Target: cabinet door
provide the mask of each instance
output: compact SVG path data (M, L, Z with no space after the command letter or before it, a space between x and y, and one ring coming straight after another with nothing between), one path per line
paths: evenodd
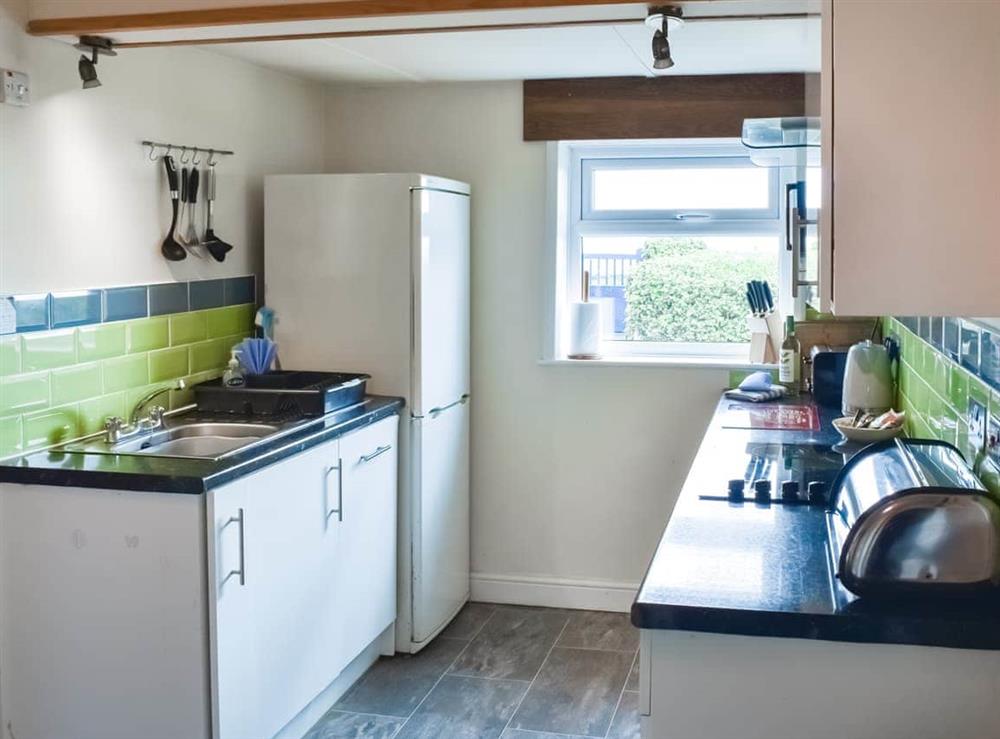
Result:
M343 496L340 516L335 600L340 604L344 658L350 661L396 619L396 517L398 461L397 441L398 417L394 416L342 437L340 450L343 467Z
M257 650L258 674L262 696L257 736L272 736L332 681L343 666L335 660L339 650L338 612L331 609L326 594L331 590L331 573L325 566L324 552L336 546L337 530L327 526L329 468L336 465L338 441L313 448L246 478L254 524L248 533L247 550L253 596L253 618Z
M1000 181L995 175L1000 156L1000 52L1000 1L957 0L944 4L922 0L902 3L897 0L832 0L823 23L832 23L832 49L824 74L832 73L832 119L823 122L832 128L832 181L834 309L841 314L995 315L998 311L996 276L1000 263L993 219L1000 201Z
M258 712L262 699L256 636L252 615L254 611L252 563L248 568L247 539L258 522L251 510L246 480L242 479L212 491L207 495L209 616L211 649L210 653L214 736L218 739L240 739L253 736L259 721Z
M332 588L327 552L336 547L337 530L327 526L327 512L337 491L328 489L328 480L335 486L338 442L334 440L262 470L209 495L214 502L210 538L214 545L213 588L215 595L213 631L214 655L213 685L216 691L216 732L218 739L239 739L274 735L335 678L343 666L340 662L338 610L332 609L327 594Z

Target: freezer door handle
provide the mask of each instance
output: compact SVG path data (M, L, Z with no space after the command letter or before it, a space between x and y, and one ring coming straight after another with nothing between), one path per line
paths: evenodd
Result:
M427 415L433 418L450 409L457 406L466 404L469 398L469 394L463 394L461 398L449 404L442 406L432 408Z

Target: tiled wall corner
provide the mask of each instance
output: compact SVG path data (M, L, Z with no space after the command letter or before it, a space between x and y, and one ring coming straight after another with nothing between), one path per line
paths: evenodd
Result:
M220 376L233 346L251 334L255 305L245 304L143 318L0 336L0 459L100 431L107 416L127 414L136 400L151 389L184 377L189 389L169 393L170 409L190 404L194 400L190 386ZM127 294L114 307L127 315ZM91 301L80 300L80 311L92 310ZM70 305L62 319L74 320Z
M979 370L980 339L983 332L992 338L992 331L977 328L961 319L913 317L899 318L886 317L884 321L884 335L894 335L900 342L901 355L898 383L898 407L907 413L907 432L909 436L943 440L956 445L993 493L1000 496L1000 470L987 454L983 440L976 437L970 424L970 403L975 402L984 410L988 436L989 418L1000 417L1000 389L988 381L995 377L988 372L984 377ZM975 346L970 341L970 332L976 334Z

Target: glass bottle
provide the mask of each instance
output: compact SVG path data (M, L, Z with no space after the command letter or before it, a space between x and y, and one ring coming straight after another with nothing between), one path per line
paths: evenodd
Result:
M787 316L785 324L785 335L780 349L779 382L787 388L790 395L796 395L800 392L801 378L801 345L795 334L795 320L793 316Z

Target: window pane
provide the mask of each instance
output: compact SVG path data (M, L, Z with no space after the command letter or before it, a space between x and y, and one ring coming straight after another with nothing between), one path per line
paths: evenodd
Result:
M817 167L811 167L806 170L805 186L806 188L806 207L810 210L818 209L821 207L822 185L821 169Z
M769 207L769 172L765 169L749 166L745 167L665 167L661 168L643 167L630 169L594 168L592 183L592 206L595 210L656 211L738 209L765 209Z
M593 236L582 239L582 267L591 273L590 299L606 303L604 334L609 339L634 342L744 343L750 340L746 320L749 310L746 298L746 283L751 280L767 281L777 302L779 238L772 236L717 236L691 237Z

